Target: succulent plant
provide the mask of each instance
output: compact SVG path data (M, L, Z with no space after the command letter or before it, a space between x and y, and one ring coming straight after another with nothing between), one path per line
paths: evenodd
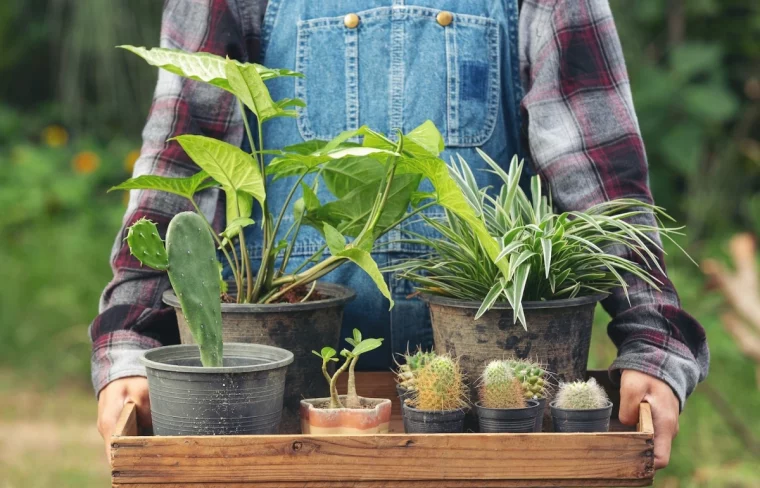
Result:
M467 404L467 389L458 361L449 356L437 356L416 372L415 378L415 389L412 403L418 409L432 411L446 411L464 408Z
M587 382L578 381L567 383L561 383L555 399L554 405L559 408L573 410L586 410L603 408L608 405L609 400L607 395L603 388L598 384L594 378L590 378Z
M171 221L168 227L165 248L154 223L146 219L140 219L129 229L127 240L132 254L144 265L160 270L167 270L171 283L180 302L182 310L193 337L199 346L202 365L208 367L221 367L223 354L219 271L215 245L202 217L192 212L183 212L176 215Z
M526 399L537 399L546 398L549 385L547 378L547 372L542 365L534 361L526 359L511 359L506 361L514 373L521 383L524 391L524 395Z
M403 364L398 364L396 373L397 379L397 383L408 390L415 390L415 373L431 361L436 355L434 351L426 352L419 348L414 354L407 353L403 355L404 360Z
M525 395L522 382L516 376L512 367L508 361L498 360L494 360L487 365L482 375L479 387L480 403L483 407L494 409L524 408L526 405Z

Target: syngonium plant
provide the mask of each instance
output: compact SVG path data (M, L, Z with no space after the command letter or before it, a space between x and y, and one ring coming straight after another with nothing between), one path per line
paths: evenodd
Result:
M246 117L242 117L251 153L226 142L198 135L180 135L174 138L201 170L189 178L170 178L154 175L137 176L114 188L124 190L159 190L185 197L194 207L196 218L183 213L173 219L190 222L198 235L207 232L230 266L236 287L236 303L276 303L296 288L312 285L319 279L346 262L354 262L368 274L393 307L391 295L381 273L370 254L377 239L404 220L438 204L469 224L471 231L483 239L483 249L495 260L500 249L455 183L439 155L444 146L442 136L429 120L406 134L398 133L395 141L366 127L342 133L330 141L313 140L285 148L265 148L255 142L265 140L263 126L272 119L298 116L291 107L304 107L302 99L273 100L265 82L279 77L301 77L301 73L231 60L207 53L190 53L169 49L122 46L151 64L195 81L207 83L234 94L242 114L246 108L256 116L256 140ZM166 250L153 223L141 219L130 230L129 249L145 265L161 270L167 270L194 338L200 345L204 367L221 365L221 312L219 302L222 288L213 244L198 251L187 250L183 266L173 264L171 236L168 232ZM195 194L212 187L220 188L226 196L226 228L218 235L194 201ZM285 271L302 225L312 226L322 233L326 243L293 272ZM259 269L253 269L248 255L243 228L256 224L251 218L254 202L261 207L262 257ZM276 218L267 204L267 182L286 177L294 181ZM294 222L278 241L283 216L293 202ZM335 198L328 202L318 200L316 186L324 185ZM433 192L419 192L419 185L425 178L433 184ZM210 273L211 263L216 271L213 280ZM496 267L508 271L505 262ZM202 287L203 293L189 293ZM294 200L299 189L303 196Z
M653 237L656 232L670 240L681 229L662 226L661 218L670 218L661 208L635 199L620 199L603 202L583 211L556 212L548 196L543 193L539 176L532 177L530 197L519 185L523 164L514 157L507 172L484 153L479 152L494 173L503 181L500 189L480 188L467 164L463 160L450 166L451 175L491 237L488 241L468 230L471 224L446 208L444 218L435 219L422 215L424 220L439 233L438 237L412 236L412 241L432 249L430 253L388 268L415 283L422 292L482 303L474 318L479 318L498 302L508 302L514 311L513 319L527 329L523 301L543 301L606 293L620 286L627 296L627 284L623 273L629 273L658 290L658 282L651 272L655 269L662 272L655 252L662 252L661 244ZM643 266L612 251L615 246L623 248L640 258ZM635 220L642 215L653 215L658 225L640 223ZM499 249L495 259L486 259L493 255L484 243L489 245L494 241Z
M343 408L362 408L361 400L356 391L355 368L360 355L381 347L383 339L373 338L362 339L361 332L357 329L353 329L353 336L344 340L353 346L352 350L343 349L340 353L345 359L342 365L336 370L334 374L330 375L327 368L330 362L339 362L338 354L334 348L327 346L322 348L320 352L312 351L313 354L322 359L322 372L329 385L330 391L330 400L328 408L332 409ZM347 368L349 373L345 403L341 402L337 389L337 380Z

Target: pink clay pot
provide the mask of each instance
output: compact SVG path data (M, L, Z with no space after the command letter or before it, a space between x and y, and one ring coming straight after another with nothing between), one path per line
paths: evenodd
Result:
M366 408L346 408L336 409L318 408L314 405L329 404L330 398L321 398L301 400L300 405L301 428L303 434L322 435L364 435L389 433L392 401L388 399L379 399L359 397L361 404ZM341 402L345 401L345 396L340 396Z

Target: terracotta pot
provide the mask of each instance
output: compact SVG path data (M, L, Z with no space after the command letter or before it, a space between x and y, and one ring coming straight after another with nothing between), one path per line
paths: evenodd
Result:
M280 433L296 434L300 431L299 412L299 403L302 398L316 398L329 395L329 389L311 351L328 345L339 350L340 334L344 305L355 298L355 293L348 288L330 283L319 283L315 289L325 298L320 300L294 304L273 304L269 305L222 303L223 342L260 344L284 348L294 353L294 360L287 370L282 419L280 427ZM177 299L172 289L163 294L163 301L176 309L181 342L187 344L195 344Z
M392 401L388 399L379 399L359 397L363 408L351 409L347 408L337 409L317 408L330 402L330 398L319 398L300 400L301 429L303 434L324 435L332 434L343 435L360 435L389 433ZM345 396L340 396L341 400L345 400Z

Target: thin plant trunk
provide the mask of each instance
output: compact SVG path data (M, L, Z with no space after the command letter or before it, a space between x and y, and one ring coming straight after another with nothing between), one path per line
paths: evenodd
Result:
M349 364L351 360L347 359L335 373L332 377L330 381L330 402L329 409L345 408L344 407L339 398L337 390L337 380L340 375L345 371Z
M355 377L355 366L358 360L358 356L354 356L350 361L347 393L345 403L346 408L360 408L361 404L358 396L356 392Z

